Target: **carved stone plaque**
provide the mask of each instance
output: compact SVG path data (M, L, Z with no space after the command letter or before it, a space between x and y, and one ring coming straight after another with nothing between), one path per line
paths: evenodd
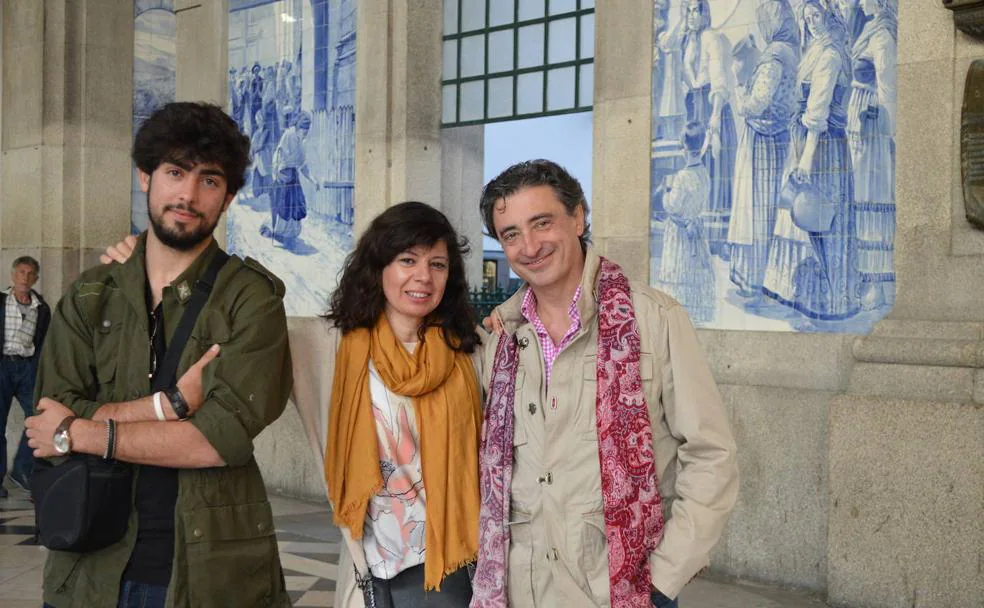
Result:
M977 228L984 229L984 60L976 60L970 66L967 76L962 110L961 133L961 163L962 183L966 217Z

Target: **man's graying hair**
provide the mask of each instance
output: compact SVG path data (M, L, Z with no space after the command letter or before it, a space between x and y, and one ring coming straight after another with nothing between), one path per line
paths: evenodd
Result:
M21 256L15 259L12 264L11 269L16 269L20 265L30 265L33 269L35 273L40 274L40 267L39 263L36 259L28 255L24 255L26 256Z
M590 241L590 225L588 221L588 205L579 181L558 164L542 158L519 163L508 168L488 183L483 190L480 205L483 220L488 234L494 238L499 239L494 226L494 215L496 204L501 200L527 188L542 186L548 186L552 188L557 198L565 207L569 215L573 215L579 206L583 208L585 225L584 233L579 238L584 249Z

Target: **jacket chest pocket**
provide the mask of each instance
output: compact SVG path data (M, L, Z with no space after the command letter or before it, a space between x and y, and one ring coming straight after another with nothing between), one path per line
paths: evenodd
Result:
M581 401L584 405L579 421L578 428L582 439L586 440L597 441L597 386L598 372L596 355L592 354L584 357L582 373L582 390ZM656 357L651 353L642 352L637 365L641 386L634 385L631 379L630 369L619 369L616 378L621 394L627 394L641 390L644 397L649 405L659 398L659 392L661 384L661 378L657 370L657 364Z
M95 368L94 373L97 383L98 399L108 398L112 395L115 384L119 366L131 357L149 358L149 340L147 344L146 352L142 353L123 352L123 336L124 320L121 313L113 313L110 308L100 318L93 332L93 344Z
M189 342L188 352L192 352L195 358L190 362L192 363L202 356L208 348L215 344L223 345L230 341L232 332L230 324L223 311L213 308L209 308L201 313L201 317L196 324Z

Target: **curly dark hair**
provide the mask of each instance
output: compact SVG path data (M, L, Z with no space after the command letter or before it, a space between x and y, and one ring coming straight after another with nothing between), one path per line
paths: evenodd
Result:
M240 132L235 121L215 105L202 102L173 102L160 107L142 124L135 138L132 151L132 158L137 167L149 176L165 161L181 166L188 164L213 163L221 167L225 175L228 194L235 195L244 184L245 172L250 163L250 140Z
M382 271L400 254L416 246L432 247L441 240L447 246L449 262L448 277L443 296L438 306L425 320L418 333L421 339L427 327L436 326L443 328L444 338L451 349L471 354L480 342L474 313L468 301L468 291L463 258L469 251L467 239L460 237L443 213L424 203L411 201L394 205L375 218L359 240L354 251L347 256L338 286L331 296L326 317L345 333L357 328L372 328L384 311L386 302L382 284Z
M562 167L555 162L544 159L537 159L521 162L510 166L487 184L484 188L481 196L480 209L485 226L489 235L498 240L494 225L494 210L498 201L525 189L540 186L548 186L552 188L557 198L565 207L569 215L573 215L579 206L583 208L585 225L584 232L579 238L583 250L591 241L588 205L580 182Z

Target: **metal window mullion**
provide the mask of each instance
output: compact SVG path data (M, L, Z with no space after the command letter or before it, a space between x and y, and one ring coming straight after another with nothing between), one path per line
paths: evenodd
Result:
M576 17L575 40L575 62L579 61L581 57L581 37L582 17L578 11L578 16ZM576 108L579 106L580 72L580 67L575 67L575 80L574 84L575 88L574 95L574 103L573 107ZM577 9L580 9L581 0L577 0Z
M483 70L484 84L483 89L484 93L483 106L483 117L486 121L489 116L489 87L490 85L488 76L489 72L489 47L490 33L488 27L490 23L490 8L491 0L485 0L485 16L484 51L484 66Z
M455 86L456 98L455 102L456 106L455 123L460 122L461 116L461 67L462 41L459 37L456 44L457 61L456 62L456 75L458 82ZM462 4L463 0L454 0L458 3L457 18L457 31L460 36L462 25L462 15L463 9Z
M543 70L542 68L543 78L541 104L541 112L548 111L547 93L548 91L548 65L550 64L549 51L549 23L545 20L543 24L544 37L543 46L544 44L543 55ZM545 1L545 17L549 17L549 0Z
M519 26L518 21L520 0L515 0L514 5L514 12L513 35L514 41L513 52L514 56L512 80L513 92L512 115L514 118L518 113L518 89L519 51Z

